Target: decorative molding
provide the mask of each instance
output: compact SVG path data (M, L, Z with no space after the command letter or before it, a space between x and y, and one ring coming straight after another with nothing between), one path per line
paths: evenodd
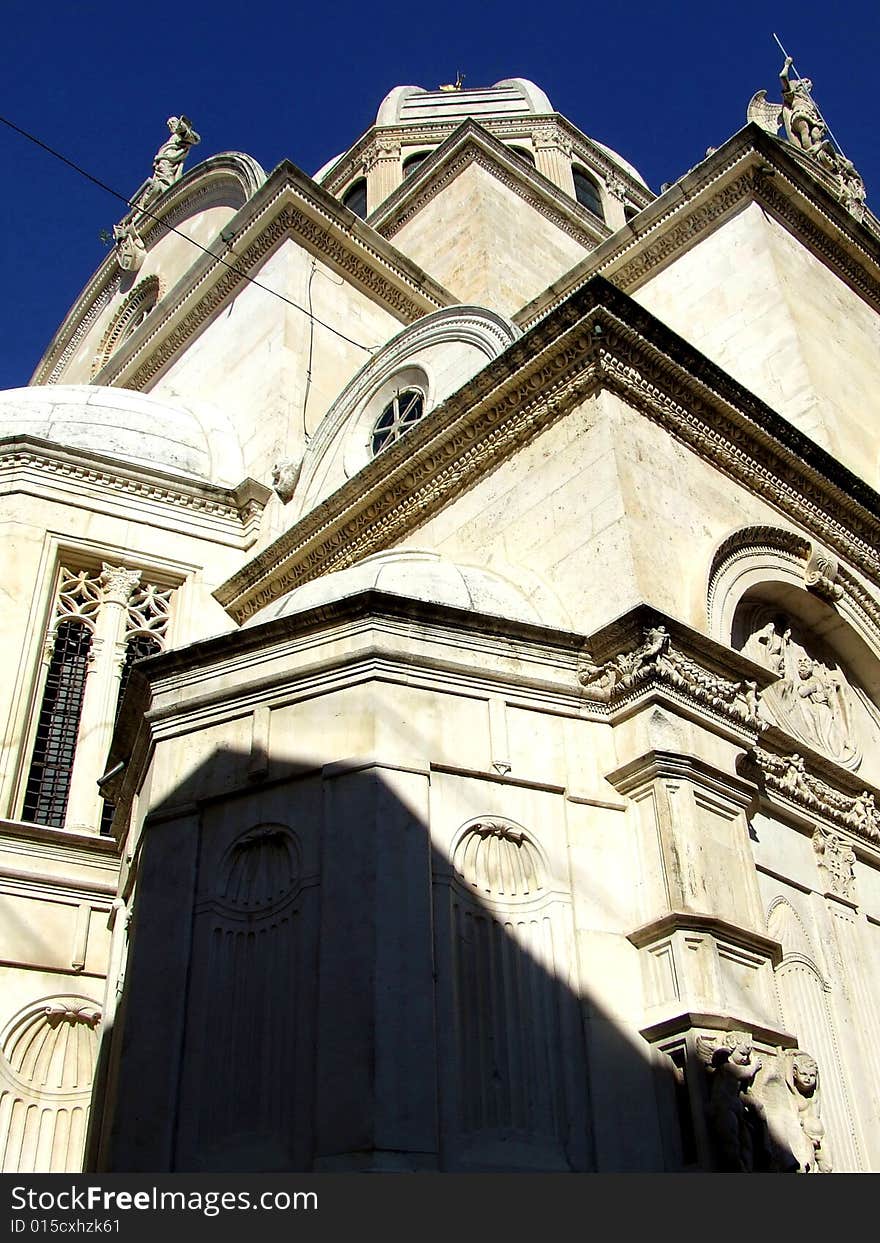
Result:
M158 200L151 210L151 220L139 219L139 231L148 251L155 240L193 212L203 198L229 185L237 188L243 206L266 181L266 173L252 157L238 152L220 153L196 166ZM59 381L70 358L98 318L118 291L122 275L118 269L115 252L104 260L74 305L37 367L31 380L31 384L51 384ZM70 337L66 331L71 324Z
M468 167L474 164L488 172L542 216L587 249L592 249L611 234L611 230L532 167L505 167L505 161L516 157L487 148L482 135L467 134L461 136L463 147L457 154L445 153L438 157L439 167L429 168L427 162L371 215L370 221L384 237L391 238ZM399 213L394 209L402 202L406 204Z
M671 636L664 625L656 624L644 629L642 643L599 664L594 663L588 654L582 657L578 678L586 697L615 707L651 686L667 685L682 693L689 699L723 717L760 732L766 727L759 713L758 683L748 680L735 682L710 671L672 645Z
M798 754L782 755L771 752L761 747L754 747L748 756L762 776L766 789L772 794L781 795L796 805L811 813L816 813L848 830L855 835L873 844L880 842L880 809L876 806L874 793L866 790L854 797L845 794L827 782L808 771L803 757Z
M828 832L817 826L812 838L818 868L825 879L830 892L837 896L850 900L855 900L855 853L850 843L840 833Z
M271 496L270 489L254 480L245 480L233 490L195 481L191 484L142 466L126 468L109 459L102 459L92 452L81 453L73 449L60 449L52 444L28 437L17 437L0 443L0 481L21 470L33 469L39 475L54 476L78 489L86 485L109 490L131 497L190 511L194 514L231 523L240 535L242 526L247 533Z
M214 262L200 277L188 297L195 297L199 286L205 287L199 299L182 318L177 318L182 300L175 306L168 306L163 319L130 358L122 359L117 369L104 369L98 378L105 384L123 381L126 388L144 390L189 339L193 338L279 244L288 236L298 240L396 314L405 322L411 322L444 304L440 297L401 271L395 272L398 284L378 269L392 270L389 262L358 239L347 236L328 215L325 220L315 220L292 204L282 207L248 247L235 257L234 268ZM287 186L276 197L286 197Z
M725 475L764 498L854 565L880 582L880 497L802 433L602 278L597 278L513 345L407 435L405 444L387 451L294 526L219 588L215 595L240 623L277 596L320 574L345 567L403 537L560 416L606 387Z
M548 294L540 295L518 313L515 320L525 329L540 321L598 273L612 279L619 288L631 293L672 258L751 201L765 208L876 309L880 310L880 256L874 231L862 226L786 153L779 142L751 126L734 137L677 182L640 215L637 232L630 227L618 231L616 245L584 260Z
M392 127L370 128L336 163L322 183L333 195L342 192L352 177L362 166L365 151L379 134L400 142L402 148L433 144L436 150L465 126L471 126L501 142L530 139L538 145L552 134L548 145L558 147L568 159L575 158L604 181L616 176L627 184L630 198L642 208L656 197L642 181L635 177L596 143L560 114L533 114L528 116L467 118L463 120L429 122L413 125L396 125Z

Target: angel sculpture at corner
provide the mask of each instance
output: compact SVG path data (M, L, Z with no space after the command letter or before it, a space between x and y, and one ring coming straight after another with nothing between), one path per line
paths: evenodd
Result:
M783 127L789 144L811 159L831 178L832 192L857 220L863 220L865 208L865 189L863 180L853 165L837 147L830 130L812 96L812 82L809 78L793 76L793 58L787 55L779 76L783 102L778 104L767 100L765 90L758 90L749 101L746 121L754 123L776 138Z
M715 1144L719 1166L725 1172L751 1172L760 1167L766 1146L766 1118L763 1104L753 1091L755 1080L763 1065L762 1060L754 1055L751 1034L740 1031L729 1031L718 1044L716 1037L697 1036L697 1050L710 1076L708 1108L708 1118Z

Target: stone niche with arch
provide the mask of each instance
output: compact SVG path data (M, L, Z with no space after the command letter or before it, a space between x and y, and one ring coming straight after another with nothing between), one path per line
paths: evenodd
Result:
M776 680L761 693L761 712L766 721L794 739L798 750L815 753L875 784L880 784L880 639L874 602L852 574L841 568L834 557L786 531L742 531L716 556L710 587L710 622L717 637L775 674Z

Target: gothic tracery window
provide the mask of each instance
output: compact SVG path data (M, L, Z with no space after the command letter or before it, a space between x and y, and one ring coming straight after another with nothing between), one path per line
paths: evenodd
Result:
M169 621L169 606L173 588L140 583L141 572L104 564L101 571L61 568L44 656L45 672L22 808L24 820L58 828L70 824L83 828L108 830L113 807L102 803L95 784L102 773L119 708L134 662L163 649Z

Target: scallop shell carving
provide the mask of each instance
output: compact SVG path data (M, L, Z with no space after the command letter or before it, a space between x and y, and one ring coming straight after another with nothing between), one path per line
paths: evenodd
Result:
M299 878L299 863L296 843L289 831L278 825L260 825L246 833L234 843L226 859L226 871L222 892L223 899L232 906L246 910L258 909L276 902L295 888Z
M3 1054L11 1070L35 1092L85 1092L91 1085L96 1059L101 1011L95 1002L81 996L62 995L45 999L29 1007L14 1018L7 1029L2 1048Z
M522 829L504 821L488 820L471 825L460 840L454 854L453 865L458 876L470 886L496 898L524 898L536 896L544 886L543 863L538 850Z

